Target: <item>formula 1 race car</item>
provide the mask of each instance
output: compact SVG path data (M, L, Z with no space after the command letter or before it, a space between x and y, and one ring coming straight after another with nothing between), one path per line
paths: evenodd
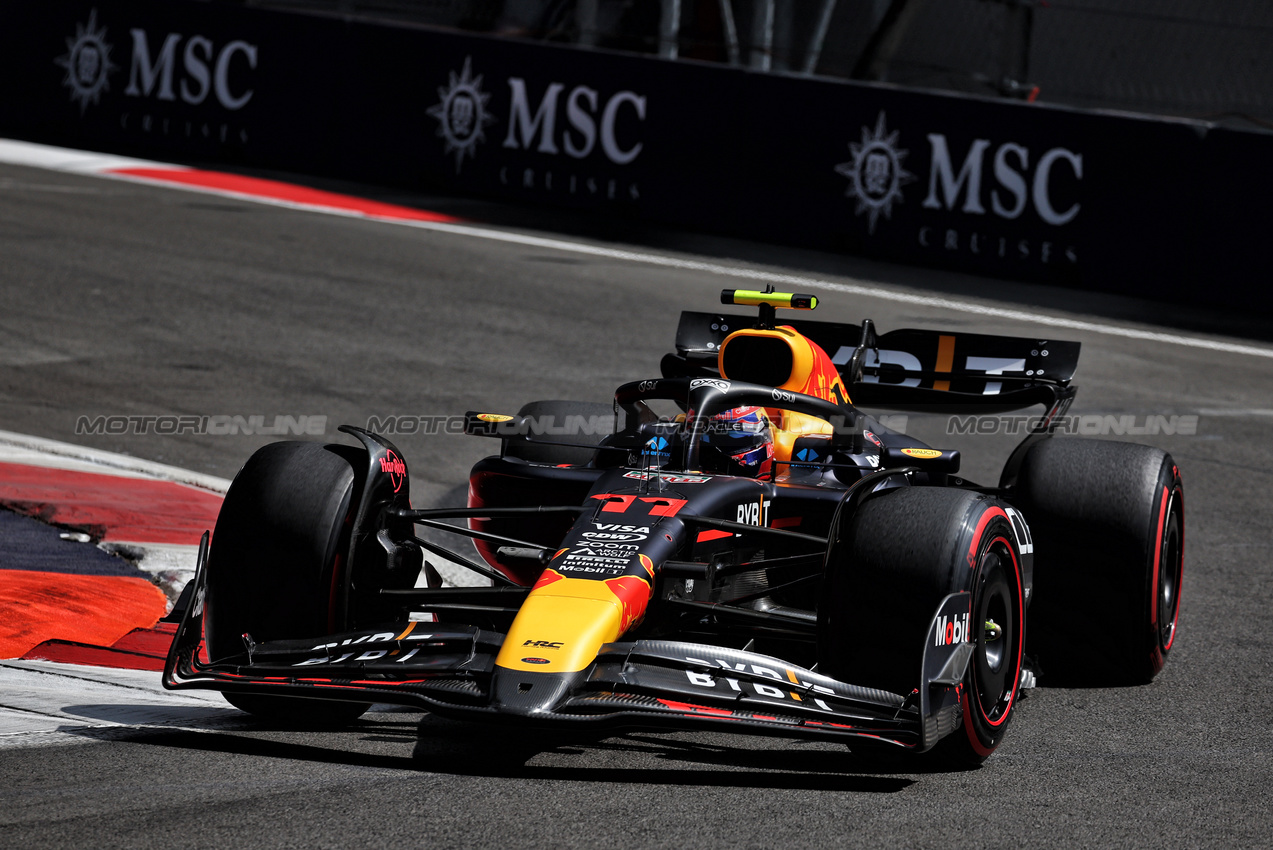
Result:
M1183 490L1173 458L1154 447L1056 437L1056 425L1073 400L1079 343L912 329L877 334L874 326L776 320L776 310L815 308L814 296L727 289L722 303L759 307L759 316L685 312L660 377L623 384L610 405L540 400L513 414L467 413L465 432L499 440L500 451L473 466L467 508L412 510L407 463L388 439L346 425L359 446L280 441L258 450L237 475L224 501L210 545L206 533L163 677L167 688L213 688L244 711L287 723L350 722L375 702L415 706L442 716L579 730L642 727L701 728L844 741L856 752L924 753L952 764L980 764L1000 743L1021 696L1039 675L1058 682L1145 683L1161 669L1175 639L1183 561ZM1045 410L1007 460L996 487L959 478L960 451L929 446L883 427L859 408L994 414L1036 405ZM485 576L490 586L443 587L435 566L439 558ZM437 542L443 533L473 540L478 558Z

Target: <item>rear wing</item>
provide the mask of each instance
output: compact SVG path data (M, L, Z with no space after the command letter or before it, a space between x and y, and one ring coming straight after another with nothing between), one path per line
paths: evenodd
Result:
M900 329L877 335L870 319L860 325L800 320L783 322L826 350L849 389L853 404L903 410L998 412L1042 404L1050 409L1074 394L1069 385L1077 367L1081 343L1054 339L1013 337L919 329ZM683 311L676 339L676 352L663 357L663 375L673 377L717 374L717 351L731 331L751 326L756 320L746 315Z

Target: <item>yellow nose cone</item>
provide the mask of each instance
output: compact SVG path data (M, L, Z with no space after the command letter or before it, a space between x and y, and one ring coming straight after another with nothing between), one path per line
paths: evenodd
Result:
M628 576L604 580L576 579L566 578L549 569L527 598L518 613L496 660L496 666L512 670L559 673L581 671L592 663L602 645L615 641L643 616L651 591L650 584L641 578Z

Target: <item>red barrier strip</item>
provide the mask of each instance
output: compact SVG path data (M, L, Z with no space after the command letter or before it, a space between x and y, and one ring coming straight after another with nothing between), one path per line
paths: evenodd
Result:
M277 181L229 173L179 168L120 168L104 172L112 175L136 178L157 182L301 205L361 214L370 217L393 220L443 222L458 222L462 219L440 213L360 198Z

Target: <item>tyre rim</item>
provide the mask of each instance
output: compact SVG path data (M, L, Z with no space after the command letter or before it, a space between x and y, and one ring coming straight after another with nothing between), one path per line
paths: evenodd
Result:
M981 582L974 610L977 637L973 669L973 689L984 717L992 724L997 724L1009 708L1015 691L1016 679L1010 660L1016 653L1018 639L1015 606L1005 564L1011 562L1011 553L1006 551L1002 541L997 540L984 554L981 561Z
M1174 637L1179 598L1179 588L1182 571L1181 521L1178 490L1173 490L1166 511L1168 520L1163 531L1160 553L1158 581L1157 616L1160 648L1165 650L1170 647Z

